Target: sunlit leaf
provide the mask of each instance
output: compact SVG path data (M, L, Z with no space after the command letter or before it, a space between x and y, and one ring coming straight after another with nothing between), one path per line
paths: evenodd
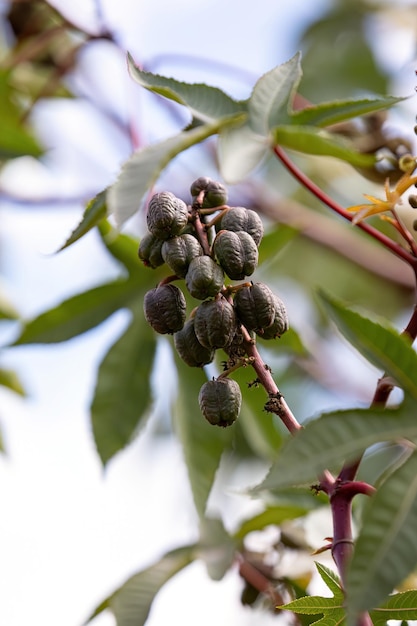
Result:
M246 102L239 102L234 100L220 89L200 83L191 84L144 71L136 66L130 54L128 56L128 67L131 77L142 86L151 91L174 101L187 107L194 117L205 122L212 122L218 120L227 116L246 111Z
M19 315L12 303L6 297L1 291L0 293L0 320L15 320L19 319Z
M192 562L194 558L194 546L186 546L167 553L156 563L132 576L114 593L100 604L86 622L88 623L105 610L111 610L117 622L117 626L143 626L148 618L151 607L157 593L172 577Z
M384 320L378 323L346 308L343 304L324 292L320 292L321 299L327 311L335 322L338 328L352 345L366 358L374 365L393 377L402 388L417 399L417 354L407 339L399 334L389 323Z
M248 121L249 125L254 132L262 136L268 137L271 129L283 123L287 123L291 102L300 81L302 73L301 68L301 54L297 53L288 61L274 68L259 78L254 87L248 102L248 110L249 116Z
M367 448L376 443L404 438L414 440L417 435L417 422L415 418L415 404L410 407L406 404L397 409L350 409L328 413L308 422L303 429L285 443L266 477L255 490L274 489L311 482L317 479L320 473L327 468L340 468L344 460L351 460L361 455Z
M417 620L417 590L412 590L404 592L395 594L390 596L387 601L376 609L370 612L370 616L375 626L384 626L388 620Z
M83 236L100 223L107 216L106 194L107 190L101 192L88 203L82 217L81 221L73 231L65 242L57 252L61 251L77 241Z
M128 444L137 430L143 423L149 412L151 398L150 381L156 346L154 331L143 321L141 301L137 308L141 311L132 320L127 329L110 349L99 366L96 384L91 406L91 417L94 436L98 452L103 463L106 464L114 455Z
M9 389L22 396L25 396L26 394L21 382L17 374L12 370L5 369L0 367L0 385Z
M53 308L41 314L34 319L25 323L19 336L12 345L18 345L38 343L53 343L66 341L87 331L101 323L120 308L127 307L138 294L138 283L136 279L125 280L120 279L94 288L70 298Z
M276 144L300 152L320 156L330 156L347 162L356 167L369 167L375 164L375 156L358 152L351 148L347 142L327 131L309 126L297 126L283 125L275 127L273 134Z
M109 213L114 215L118 228L136 213L146 195L158 178L161 172L173 158L183 151L216 133L224 126L232 122L230 118L224 118L212 124L205 124L188 131L184 131L161 142L146 147L134 153L123 166L118 179L110 188L107 195Z
M174 427L182 446L195 505L200 518L204 517L207 502L223 452L229 446L233 436L233 425L225 429L209 424L201 413L198 402L198 396L201 386L207 379L203 371L197 368L189 368L177 358L178 372L178 395L174 412Z
M358 614L378 606L388 595L415 567L417 560L417 540L415 531L417 524L417 453L414 452L379 488L376 494L367 504L363 512L361 530L356 541L354 553L348 571L346 587L348 600L347 607L353 625Z
M386 109L406 99L401 97L394 97L389 96L382 98L370 98L327 102L316 105L310 105L303 109L291 113L291 122L297 126L313 125L323 127L353 118Z
M218 149L219 168L223 178L227 183L232 184L236 183L244 179L265 160L266 156L270 154L270 139L254 132L250 127L248 123L226 127L219 132Z

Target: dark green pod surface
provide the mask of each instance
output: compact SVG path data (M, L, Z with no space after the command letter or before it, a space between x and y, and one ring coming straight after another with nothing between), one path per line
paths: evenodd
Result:
M256 212L250 209L243 207L231 207L224 215L217 226L217 230L225 229L235 232L242 231L247 232L254 240L257 246L259 245L264 233L264 228L262 220Z
M227 190L222 184L207 177L201 177L192 183L190 191L194 201L202 190L205 192L202 208L212 208L226 204L228 197Z
M260 337L267 340L272 339L279 337L288 330L289 326L288 316L285 305L279 297L274 294L274 319L272 324L261 332L256 331Z
M197 239L192 234L181 234L180 236L174 237L163 242L161 253L164 260L173 272L179 277L184 278L188 270L190 262L196 257L203 255L203 250Z
M155 268L163 265L164 261L161 251L163 241L148 231L142 238L139 245L138 254L139 257L143 262L146 267Z
M147 321L155 331L161 334L172 334L182 329L184 325L186 317L186 303L184 295L178 287L170 283L160 285L145 294L144 303L144 313Z
M236 319L233 307L225 298L221 297L217 299L205 301L197 308L194 319L194 328L198 341L204 346L215 349L224 347L230 344L236 332Z
M229 278L233 280L241 280L246 276L250 276L256 269L258 262L258 248L253 238L247 233L243 231L235 232L227 230L221 230L217 235L214 242L214 251L219 263Z
M234 305L237 317L248 330L254 330L261 333L274 322L275 314L275 310L274 295L266 284L258 282L251 285L240 288L236 293L234 299Z
M148 206L147 219L147 223L149 231L159 238L165 240L179 234L186 225L188 221L188 210L186 204L180 199L170 192L160 192L152 196Z
M206 382L200 389L198 400L203 415L210 424L222 427L226 427L231 425L235 422L239 415L242 399L241 391L237 382L229 378L219 378L219 379Z
M191 367L202 367L212 361L215 353L214 349L208 348L200 344L195 333L194 324L194 318L187 321L182 329L174 334L174 344L179 356L183 359L185 363Z
M192 296L197 299L204 300L209 297L215 296L222 289L224 281L224 274L222 269L212 258L207 255L203 255L194 258L190 263L185 278L186 284L189 291Z

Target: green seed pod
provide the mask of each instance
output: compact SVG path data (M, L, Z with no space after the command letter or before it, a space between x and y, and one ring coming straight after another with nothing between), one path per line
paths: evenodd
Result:
M279 297L274 294L274 307L275 311L274 316L274 321L268 328L264 328L262 332L256 332L260 337L267 340L272 339L279 337L288 330L289 326L288 316L285 305Z
M202 208L212 208L226 204L228 195L225 187L221 183L214 181L207 177L201 177L192 183L190 191L194 201L202 190L205 192Z
M183 359L185 363L191 367L201 367L213 361L215 350L201 345L196 336L194 326L194 318L187 321L182 329L174 334L174 344L179 356Z
M214 349L223 348L231 343L236 330L236 319L233 307L223 296L216 299L203 302L196 310L194 320L194 328L198 340L203 346Z
M149 232L141 239L138 251L138 255L146 267L155 268L163 265L164 261L161 251L163 241L151 233Z
M222 269L212 258L207 255L202 255L194 258L190 263L185 278L187 287L190 293L194 298L202 300L216 295L222 289L224 280L224 274Z
M220 379L209 381L204 383L200 390L198 400L203 415L210 424L225 427L232 425L238 417L240 411L242 399L241 391L237 382L229 378L218 378Z
M235 232L227 230L221 230L217 235L214 241L214 251L218 261L228 276L233 280L242 280L244 277L252 274L256 268L258 263L258 249L254 240L249 234L243 231Z
M243 207L232 207L228 210L227 210L216 227L218 231L223 229L235 232L242 231L247 232L254 240L257 246L259 245L264 233L264 228L262 220L256 212L250 209Z
M274 295L266 284L258 282L248 286L244 286L237 291L234 298L234 305L237 316L246 328L261 333L274 322L275 314L275 310Z
M144 313L147 321L155 331L161 334L173 334L183 328L186 316L186 303L184 295L178 287L170 283L160 285L145 294L144 303Z
M161 192L153 195L149 203L147 215L147 223L149 231L160 239L165 240L171 237L179 234L186 225L188 221L188 210L186 204L180 199L170 192Z
M197 239L192 234L181 234L180 236L174 237L163 242L161 251L163 259L174 273L179 277L184 278L188 270L190 262L196 257L203 255L203 250Z

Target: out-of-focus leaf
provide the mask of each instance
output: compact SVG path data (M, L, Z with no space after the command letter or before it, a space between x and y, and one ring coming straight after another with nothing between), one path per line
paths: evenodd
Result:
M249 125L256 134L268 137L271 129L288 121L288 115L292 99L300 81L302 73L301 66L301 54L297 53L288 61L274 68L259 78L254 87L248 102L248 110L249 116L248 121Z
M303 429L285 443L266 477L255 490L274 489L313 482L324 469L340 468L343 462L356 458L368 448L378 442L402 439L416 440L417 432L417 424L415 418L415 403L405 403L397 409L351 409L328 413L307 423Z
M80 239L83 236L100 223L107 215L106 195L107 189L101 192L87 204L86 208L82 217L81 221L58 251L58 252L63 250Z
M222 129L219 134L218 145L218 150L219 168L223 178L227 183L232 184L239 182L245 178L257 167L261 164L270 152L270 138L258 134L253 131L247 122L239 125L235 125Z
M362 316L358 313L348 309L340 301L321 291L320 296L327 311L347 340L367 359L374 365L393 377L403 389L417 399L417 354L407 339L399 334L385 319L378 323Z
M148 415L151 397L150 380L156 346L154 331L144 322L142 314L136 314L127 329L109 350L99 367L91 408L91 417L95 442L102 462L106 464L113 456L130 442L135 432ZM138 302L138 310L143 308Z
M18 376L14 371L6 369L0 368L0 385L1 385L9 389L22 396L27 395L22 385Z
M91 329L101 323L117 310L128 306L138 295L139 284L137 278L127 280L119 280L99 286L80 294L74 296L25 324L19 336L12 345L20 345L38 343L53 343L66 341Z
M261 513L249 519L244 521L234 535L238 539L242 539L251 532L261 530L271 525L278 526L284 521L295 519L304 515L309 511L309 509L301 506L294 505L273 506L269 506Z
M86 625L105 610L111 610L117 622L117 626L143 626L148 618L151 607L157 593L169 580L193 561L194 557L195 546L191 545L177 549L167 553L156 563L132 576L115 592L98 606L85 623Z
M299 231L295 228L284 224L280 224L271 231L267 232L263 237L259 249L259 265L272 263L276 261L276 257L281 254L287 244L289 243L298 235Z
M218 581L222 579L231 566L234 560L236 545L235 540L227 533L221 520L219 519L205 517L200 520L200 539L196 547L196 558L201 558L204 560L209 576L214 580Z
M13 101L13 91L10 85L10 73L6 70L0 70L0 159L8 159L25 155L40 156L42 151L37 142L22 122L22 113Z
M417 620L417 591L415 590L408 591L391 595L388 600L376 609L370 612L370 616L375 626L385 626L388 620L403 620L403 625L405 620Z
M0 292L0 320L16 320L20 318L18 313L10 301L6 297L3 293Z
M187 367L178 357L176 361L178 366L178 395L174 412L174 427L182 446L195 505L200 518L204 517L207 502L223 452L229 446L233 436L233 426L222 428L209 424L201 413L198 402L198 396L200 388L207 379L203 371L197 368Z
M98 227L99 233L104 244L109 253L127 269L128 273L138 277L139 273L142 269L142 265L138 258L138 248L139 242L135 239L126 234L120 233L110 225L107 221L103 220Z
M277 338L273 340L263 340L263 343L268 344L268 347L272 347L278 351L285 353L290 353L295 354L301 356L306 356L308 353L308 351L304 345L298 333L293 328L289 328L282 336ZM261 334L258 339L262 339Z
M135 64L130 54L128 54L128 67L131 77L142 86L151 91L174 101L187 107L194 117L204 122L212 122L224 117L246 111L246 102L239 102L234 100L224 92L221 89L203 84L193 84L182 82L176 80L141 70Z
M376 494L367 504L363 512L362 527L356 542L353 556L348 569L346 586L350 624L355 624L357 616L362 612L378 606L399 583L412 571L417 561L417 540L415 530L417 523L417 453L414 452L379 488Z
M327 131L309 126L294 126L287 125L283 126L278 126L274 129L273 134L276 144L300 152L320 156L331 156L335 158L340 159L356 167L371 167L376 161L375 156L358 152L351 148L348 143Z
M134 153L123 166L118 179L110 188L107 195L109 213L114 215L118 227L122 226L139 208L143 199L158 178L161 172L176 155L216 133L223 127L233 122L234 118L227 117L210 124L205 124L188 131L184 131L161 142L146 147Z
M406 99L405 97L396 97L389 96L381 98L370 98L354 100L348 100L327 102L316 105L310 105L303 109L291 113L291 120L294 125L298 126L313 125L323 127L360 116L379 111L384 110Z

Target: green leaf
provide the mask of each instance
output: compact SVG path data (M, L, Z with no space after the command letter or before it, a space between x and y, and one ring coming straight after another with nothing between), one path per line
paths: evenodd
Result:
M259 250L259 266L264 265L268 266L273 265L276 261L278 256L282 253L285 248L300 232L295 227L284 224L279 224L263 236Z
M344 595L340 587L337 576L331 570L320 564L315 563L321 577L333 593L333 597L310 596L299 598L291 602L276 608L290 610L299 614L322 614L323 618L313 623L316 625L325 626L335 626L343 624L345 620Z
M12 304L4 294L0 292L0 320L16 320L20 318L18 313Z
M0 368L0 385L9 389L22 396L26 395L25 391L17 375L14 371Z
M237 113L246 111L246 103L236 101L218 88L202 84L192 84L178 81L172 78L169 78L141 70L135 65L132 57L128 53L128 67L131 77L142 86L153 92L187 107L194 117L204 122L212 122L228 116L233 116Z
M301 79L302 74L301 65L301 53L298 52L288 61L274 68L259 78L254 87L248 103L249 120L249 124L252 130L259 135L268 137L271 129L283 123L287 123L291 102Z
M105 284L69 298L57 306L41 314L36 318L25 324L20 335L12 345L19 345L39 343L54 343L66 341L87 331L103 322L118 309L128 306L132 300L138 295L138 279L126 280L122 279Z
M202 125L191 130L182 132L161 142L146 147L134 153L123 166L118 179L110 188L107 195L109 213L114 215L118 227L122 226L139 208L143 199L158 178L161 172L173 158L183 151L216 133L224 126L231 123L233 118L224 118L215 123Z
M364 115L386 109L406 99L403 97L388 97L378 98L369 98L354 100L348 100L327 102L316 105L310 105L301 110L292 112L290 117L293 124L297 126L304 126L313 125L322 127L351 119L355 117Z
M221 580L231 567L234 561L236 548L235 540L227 533L221 520L219 519L205 517L200 520L200 540L196 547L195 556L204 560L209 575L211 579L217 581Z
M155 336L151 328L145 323L142 313L142 300L140 300L140 313L134 316L128 328L110 349L100 365L91 407L91 416L94 438L101 459L104 465L119 451L129 443L138 427L143 424L148 412L151 398L150 379L156 346Z
M275 340L263 340L261 335L257 338L266 344L283 353L290 353L302 356L307 356L308 352L307 348L304 345L298 333L293 328L289 328L281 337L277 337Z
M370 612L370 617L375 625L385 625L388 620L417 620L417 590L411 590L404 592L395 594L390 596L387 601L376 609Z
M58 252L63 250L80 239L83 236L96 226L106 217L107 213L106 197L107 189L101 192L87 204L86 208L82 217L81 221L58 251Z
M375 164L376 161L375 156L358 152L351 148L349 143L327 131L309 126L298 126L282 125L275 128L273 132L275 143L281 146L304 153L320 156L329 156L340 159L347 162L356 167L369 167Z
M248 533L261 530L271 525L278 526L284 521L298 518L305 515L310 509L306 507L288 504L289 505L269 506L261 513L243 522L239 528L235 533L235 538L242 540Z
M415 403L410 406L406 402L397 409L351 409L327 413L316 419L309 421L302 430L286 442L268 474L259 486L255 488L255 492L265 489L275 489L314 481L324 469L340 468L342 462L355 459L362 454L365 449L378 442L407 438L414 441L417 435L417 422L415 418Z
M326 310L335 322L339 330L352 345L367 359L374 365L393 377L403 389L417 399L417 354L407 339L400 334L383 319L378 323L362 316L358 313L348 309L339 301L321 291L320 296Z
M415 531L417 524L417 454L415 451L407 461L391 474L378 490L376 494L367 504L363 512L362 527L356 542L354 553L348 571L346 585L349 617L353 625L358 614L378 606L388 595L415 567L417 560L417 540Z
M120 233L109 224L106 220L102 220L98 226L99 233L104 244L109 253L118 261L122 264L129 274L138 277L139 272L142 268L142 264L138 260L138 250L139 242L128 235Z
M228 184L234 184L246 178L254 169L260 165L271 152L271 143L269 138L255 133L247 122L236 125L225 127L219 132L218 149L219 168L223 178Z
M156 563L132 576L114 593L99 605L85 623L86 625L105 610L109 610L113 613L118 626L143 626L148 618L155 596L164 585L174 576L194 560L194 546L186 546L167 553Z
M201 413L198 402L198 396L200 388L207 379L203 371L197 368L188 368L178 357L176 361L178 366L178 395L174 412L174 428L181 443L188 472L195 505L200 518L204 517L207 502L216 474L224 450L229 447L233 436L233 425L225 429L211 425L206 421Z

